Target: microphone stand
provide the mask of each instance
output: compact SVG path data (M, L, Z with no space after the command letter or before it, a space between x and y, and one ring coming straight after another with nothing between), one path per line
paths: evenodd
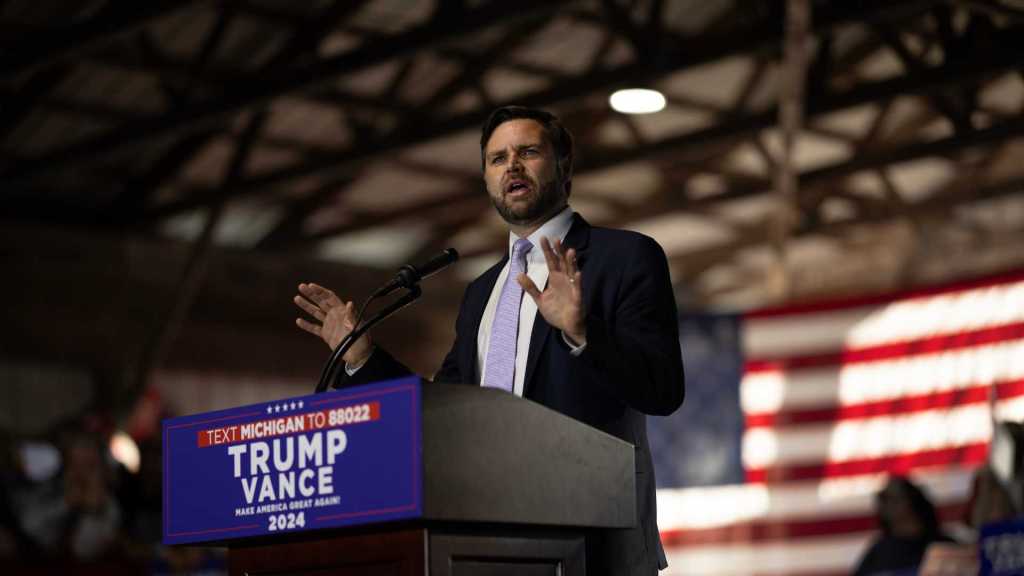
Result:
M334 378L339 361L353 344L372 327L401 309L411 304L421 296L422 290L418 284L413 284L404 295L387 306L352 331L341 341L328 360L323 369L317 386L315 390L316 394L323 393Z

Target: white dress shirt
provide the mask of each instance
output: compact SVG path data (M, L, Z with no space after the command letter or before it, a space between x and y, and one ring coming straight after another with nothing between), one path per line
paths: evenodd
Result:
M568 206L527 237L534 247L526 254L526 274L540 290L546 287L549 272L540 242L542 237L547 237L553 246L555 238L562 242L571 227L574 211ZM513 393L518 396L523 396L526 365L532 332L538 309L532 297L524 291L520 306L516 352ZM509 265L507 261L496 281L481 319L477 340L477 366L476 383L483 383L490 337L498 303L505 282L509 273ZM563 338L574 355L581 354L585 346L574 346L563 334ZM510 231L507 251L510 259L512 247L519 237Z

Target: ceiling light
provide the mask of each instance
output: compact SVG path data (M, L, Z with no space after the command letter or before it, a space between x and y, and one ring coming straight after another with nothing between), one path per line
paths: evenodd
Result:
M666 106L666 99L660 92L648 89L624 89L614 92L609 99L609 103L614 110L626 114L646 114L661 111Z

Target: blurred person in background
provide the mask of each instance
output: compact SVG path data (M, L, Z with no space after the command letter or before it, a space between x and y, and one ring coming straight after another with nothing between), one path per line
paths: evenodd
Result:
M963 544L944 542L935 542L929 545L920 568L919 576L975 576L980 570L978 541L981 528L987 524L1005 522L1019 516L1019 512L1007 487L989 464L978 469L973 477L972 488L965 512L962 533L956 534Z
M139 442L139 467L137 473L131 475L124 468L117 495L123 512L124 551L132 566L151 576L227 576L226 555L222 549L207 547L164 546L162 542L162 447L158 430L154 430L153 435ZM165 413L161 413L157 419L171 417Z
M1000 481L991 466L983 466L974 477L968 511L968 525L976 531L986 524L1005 521L1019 516L1020 512L1014 504L1012 496L1004 483Z
M953 542L941 529L935 508L923 490L905 477L891 477L883 489L876 497L876 513L881 533L871 544L854 571L854 576L883 575L915 575L929 545L935 542Z
M154 438L139 443L139 468L136 474L124 474L119 493L119 500L124 513L124 529L128 544L128 551L133 556L148 556L160 545L162 536L161 526L162 512L162 452L159 438Z
M14 437L6 431L0 430L0 559L13 559L35 556L37 552L32 542L22 529L16 511L17 494L22 491L27 481L25 477L17 443Z
M34 543L49 557L55 556L77 561L90 561L99 560L116 551L120 535L122 512L113 492L112 479L112 468L106 457L106 445L102 436L77 424L61 427L57 441L61 457L61 468L57 475L28 491L21 500L18 512L21 526Z

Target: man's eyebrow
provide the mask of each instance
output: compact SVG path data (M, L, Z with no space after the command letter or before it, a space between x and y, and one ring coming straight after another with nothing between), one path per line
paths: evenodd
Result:
M543 142L538 141L538 142L520 144L515 146L516 151L521 150L528 148L535 148L543 146ZM505 149L496 150L485 152L485 157L489 158L507 153Z

